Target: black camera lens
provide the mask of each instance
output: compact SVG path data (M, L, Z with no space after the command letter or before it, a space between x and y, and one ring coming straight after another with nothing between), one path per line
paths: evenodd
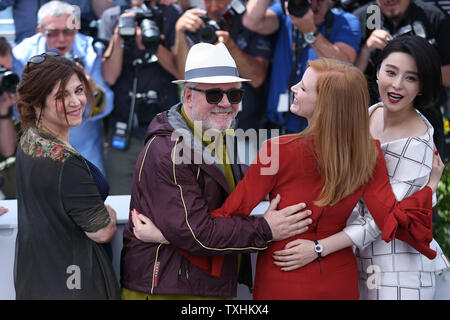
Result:
M186 33L194 43L199 43L201 42L214 44L219 40L215 32L222 29L223 31L224 21L220 20L218 21L210 19L208 16L202 15L197 16L203 20L204 24L198 31L194 33L186 31Z
M140 25L140 27L142 31L142 41L144 44L155 44L159 43L160 39L160 32L158 26L153 20L147 19L143 19Z
M10 74L4 76L2 80L2 85L5 90L5 91L14 93L15 91L16 93L16 88L19 82L19 77L15 74L11 72Z
M197 32L199 41L213 44L217 42L218 38L215 32L222 29L218 21L210 19L209 18L205 16L201 16L202 19L205 23L205 25Z
M136 29L135 24L137 24L141 30L142 42L148 52L156 52L157 47L161 40L161 35L160 30L162 30L164 18L163 12L161 10L158 6L152 6L147 2L137 9L128 9L124 11L127 13L134 13L134 17L119 17L119 34L125 41L125 46L130 46L136 35Z
M0 68L0 92L6 92L15 93L16 91L17 86L19 82L19 77L14 73L12 71L5 68Z
M213 44L217 42L218 40L216 33L215 33L217 29L210 25L206 25L198 31L198 35L200 42L204 42Z
M309 0L287 0L288 2L288 12L292 15L299 18L303 17L307 12L309 9L311 5Z

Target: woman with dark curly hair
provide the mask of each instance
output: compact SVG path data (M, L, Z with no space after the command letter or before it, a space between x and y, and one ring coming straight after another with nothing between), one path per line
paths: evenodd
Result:
M83 71L74 63L51 51L31 58L26 66L18 88L19 98L17 106L22 124L22 132L17 154L17 175L18 231L16 245L15 276L16 299L120 299L117 281L112 265L104 248L101 244L109 241L116 232L116 212L104 203L109 187L107 181L96 167L80 155L71 145L69 139L70 129L75 126L82 125L82 116L88 100L92 106L92 92Z

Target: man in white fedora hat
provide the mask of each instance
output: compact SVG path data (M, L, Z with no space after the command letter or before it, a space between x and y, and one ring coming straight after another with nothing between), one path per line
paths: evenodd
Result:
M237 296L238 268L251 285L252 276L248 261L243 259L238 267L238 254L264 250L270 240L280 240L301 233L308 223L307 211L301 211L305 204L299 204L277 211L278 197L273 200L263 218L253 217L211 218L208 213L221 205L243 175L241 166L233 162L226 147L216 152L206 152L212 140L207 131L225 133L236 115L243 92L240 88L241 82L249 80L240 77L234 61L227 49L222 43L216 45L201 43L192 47L188 55L185 68L185 79L176 81L183 84L183 102L156 116L148 128L145 146L137 161L130 205L131 213L129 222L123 233L124 240L121 258L121 278L123 299L175 299L228 298ZM176 158L182 153L183 159L193 160L177 162Z
M203 131L210 129L215 129L223 131L229 128L238 111L238 106L243 97L243 91L241 88L241 82L246 82L251 80L239 77L238 70L234 60L223 43L213 45L206 43L200 43L193 46L188 55L185 67L185 79L173 81L175 83L184 84L183 95L183 109L190 120L203 122ZM224 98L223 92L227 93Z

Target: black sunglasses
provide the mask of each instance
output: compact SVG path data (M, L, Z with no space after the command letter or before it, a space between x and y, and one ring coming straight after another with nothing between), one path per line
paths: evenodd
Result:
M60 56L60 55L58 50L53 49L39 55L36 55L30 58L27 63L26 68L26 72L30 71L29 70L30 63L35 64L39 64L45 61L47 56L55 56L53 57Z
M243 89L236 88L232 88L228 90L225 91L219 88L212 88L204 90L195 88L191 88L192 90L202 92L205 94L206 99L209 104L218 104L222 99L224 94L226 94L228 99L231 104L236 104L240 103L243 97L244 91Z

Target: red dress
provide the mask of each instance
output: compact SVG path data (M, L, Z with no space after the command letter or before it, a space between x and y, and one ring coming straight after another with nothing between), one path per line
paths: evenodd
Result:
M328 255L299 269L287 272L274 265L273 252L283 249L287 243L298 238L312 240L325 238L343 230L347 220L358 200L363 197L375 221L382 231L383 240L389 241L396 237L408 243L431 259L436 253L428 247L432 239L432 191L428 186L401 202L396 201L388 178L383 155L377 140L379 154L372 179L366 184L334 206L318 207L312 203L318 199L323 184L311 146L313 138L301 138L286 144L281 144L269 140L260 151L256 160L234 191L227 199L223 206L211 213L212 217L237 215L246 216L268 193L271 200L279 193L281 198L278 210L303 201L312 212L311 217L313 221L306 233L281 241L271 242L266 250L259 253L256 269L254 291L254 299L358 299L358 274L356 260L350 247ZM289 141L293 137L285 136L278 139L281 143ZM279 157L275 147L279 147Z

